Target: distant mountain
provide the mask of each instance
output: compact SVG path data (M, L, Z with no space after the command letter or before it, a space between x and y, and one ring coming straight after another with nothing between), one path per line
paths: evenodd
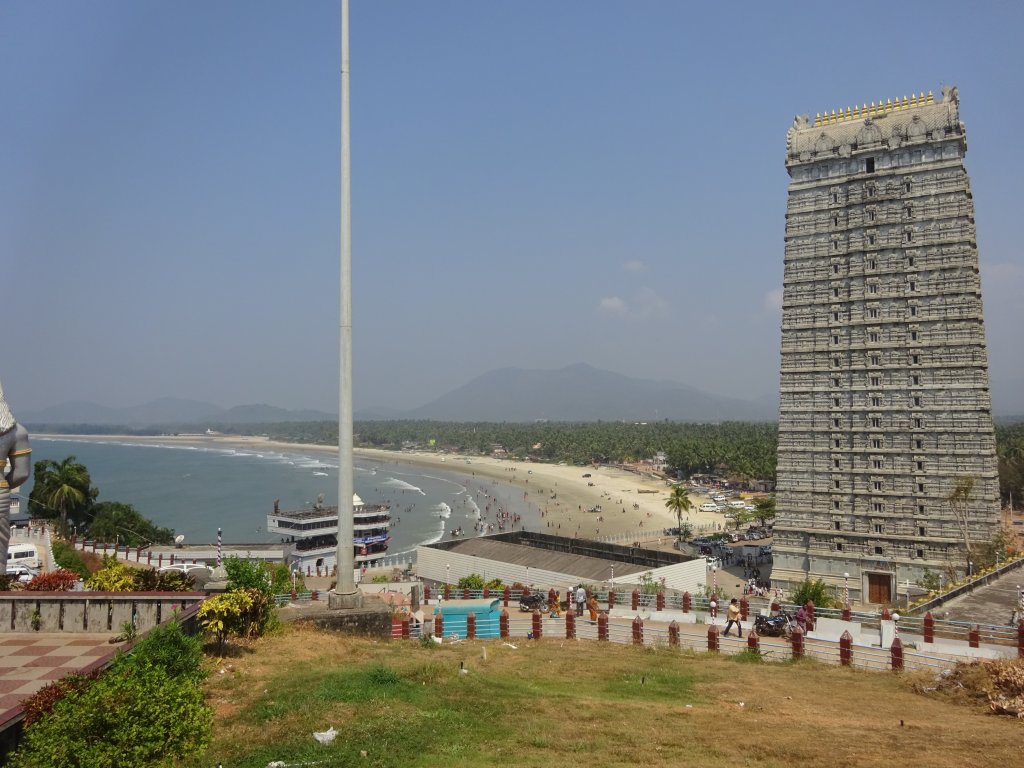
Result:
M120 408L112 408L85 401L75 401L36 411L17 412L18 419L27 425L78 425L144 427L167 425L220 425L304 421L337 420L336 415L314 410L293 411L262 404L239 406L228 409L204 402L171 398L162 398L145 404Z
M448 421L496 421L525 422L543 419L558 421L596 421L600 420L717 422L727 420L774 421L778 414L777 396L751 401L721 397L678 382L638 379L579 363L556 370L498 369L484 374L461 387L423 406L406 413L404 417Z

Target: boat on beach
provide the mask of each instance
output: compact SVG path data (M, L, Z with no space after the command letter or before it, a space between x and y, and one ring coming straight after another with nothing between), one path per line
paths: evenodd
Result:
M284 535L286 544L284 558L290 569L296 569L303 573L331 573L337 564L338 530L338 507L325 505L321 496L311 508L281 512L276 501L273 513L267 514L267 532ZM382 504L365 504L357 494L353 494L354 525L353 534L354 564L358 567L376 565L385 557L391 541L390 528L391 521L390 506Z

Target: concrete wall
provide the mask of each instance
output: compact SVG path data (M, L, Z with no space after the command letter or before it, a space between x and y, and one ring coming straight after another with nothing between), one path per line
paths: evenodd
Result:
M63 632L119 632L124 623L133 622L137 632L142 633L170 618L175 611L181 611L202 601L206 595L199 593L118 593L83 592L21 592L0 594L0 633Z

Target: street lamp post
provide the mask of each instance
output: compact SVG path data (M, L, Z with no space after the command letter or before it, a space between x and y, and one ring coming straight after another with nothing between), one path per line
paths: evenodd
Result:
M850 606L849 593L849 573L844 571L844 605L848 610Z
M898 638L898 623L900 616L896 611L892 615L894 634L893 633L894 641Z
M450 585L450 564L446 564L446 579L445 583L446 585Z

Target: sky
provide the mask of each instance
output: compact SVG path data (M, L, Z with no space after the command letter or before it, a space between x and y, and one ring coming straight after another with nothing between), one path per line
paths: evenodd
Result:
M1023 175L1024 4L943 2L800 6L753 2L691 4L665 0L489 3L351 0L353 383L355 408L416 408L495 368L552 368L581 362L639 378L672 380L728 396L753 398L777 392L786 193L785 139L795 116L958 85L975 205L991 372L997 412L1000 386L1024 382L1024 267L1019 230ZM121 407L173 396L229 406L254 403L337 411L339 341L339 2L0 0L0 288L5 324L0 339L0 380L15 412L80 400Z

